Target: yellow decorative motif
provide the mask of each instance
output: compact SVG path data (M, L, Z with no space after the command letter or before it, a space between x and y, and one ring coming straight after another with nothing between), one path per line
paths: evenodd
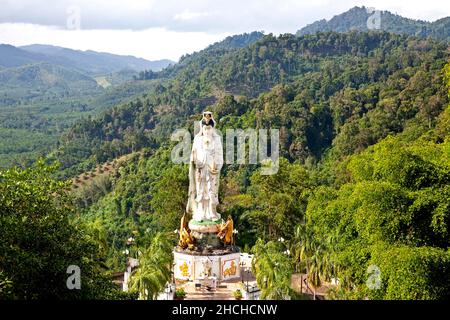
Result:
M225 277L229 276L233 276L236 275L236 269L237 269L235 261L232 261L230 267L225 269L223 273L224 278Z
M184 262L179 268L181 272L183 277L189 277L189 268L185 260Z

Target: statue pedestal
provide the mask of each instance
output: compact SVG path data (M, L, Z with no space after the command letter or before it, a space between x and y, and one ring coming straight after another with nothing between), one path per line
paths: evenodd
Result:
M238 247L221 243L218 237L219 228L224 221L222 219L214 221L207 220L201 221L190 220L188 225L191 235L194 239L195 247L184 249L178 246L173 250L174 258L174 274L176 279L181 280L197 280L215 277L221 281L238 278L240 277L240 251Z
M213 255L194 254L187 252L178 252L176 248L173 252L174 256L174 275L177 280L202 280L210 276L217 277L218 280L223 281L240 278L240 252L228 253ZM210 275L205 275L205 265L209 263L210 271Z
M216 235L219 231L219 227L224 220L220 219L216 221L205 221L199 222L191 219L188 225L192 236L195 240L196 245L199 250L216 248L220 246L220 242Z

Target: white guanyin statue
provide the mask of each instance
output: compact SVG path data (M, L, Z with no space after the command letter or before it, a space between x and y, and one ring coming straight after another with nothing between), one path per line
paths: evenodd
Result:
M223 153L221 136L215 131L215 122L210 111L205 111L200 122L200 129L199 134L195 135L190 158L189 175L189 197L186 209L187 212L192 214L192 219L197 222L208 221L216 221L222 218L216 210L218 203L218 195L220 171L223 165Z

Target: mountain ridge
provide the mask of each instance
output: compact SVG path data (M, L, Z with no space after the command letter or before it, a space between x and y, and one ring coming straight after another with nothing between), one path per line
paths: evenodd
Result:
M337 15L328 20L324 19L318 20L300 29L296 32L297 37L309 34L313 34L319 32L327 32L331 31L338 32L346 32L356 30L366 32L372 30L377 30L395 33L426 37L430 36L436 40L450 41L450 17L441 18L432 22L407 18L397 14L392 13L386 10L375 10L371 8L355 6L347 11ZM374 24L369 28L370 23Z
M49 45L35 44L17 47L9 44L0 44L0 66L5 67L17 67L29 64L41 62L46 62L76 69L90 75L106 74L120 71L126 69L130 69L136 71L140 71L150 69L156 71L161 70L174 62L167 59L156 60L152 61L128 55L120 55L109 53L90 50L84 51Z

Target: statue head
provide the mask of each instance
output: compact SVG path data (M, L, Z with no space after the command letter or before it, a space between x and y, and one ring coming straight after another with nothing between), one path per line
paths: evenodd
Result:
M203 113L203 117L201 122L202 126L205 125L209 125L213 127L214 127L215 123L215 120L213 119L212 112L208 111L204 111Z
M213 134L214 132L215 120L213 119L212 112L208 111L204 111L203 114L202 120L200 121L201 129L201 134L208 136L214 135Z

